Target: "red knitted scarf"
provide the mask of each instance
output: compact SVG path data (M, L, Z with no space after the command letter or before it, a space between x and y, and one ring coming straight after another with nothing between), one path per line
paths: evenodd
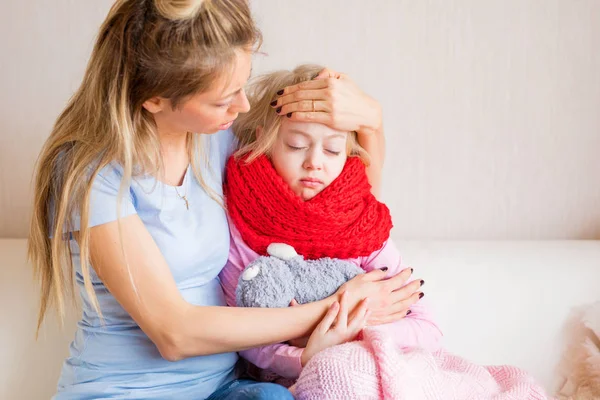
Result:
M315 259L326 257L345 259L368 255L381 248L389 236L392 225L389 209L371 194L364 164L357 158L349 158L340 176L315 197L307 202L295 194L277 173L267 157L262 156L251 163L246 163L246 156L237 160L231 157L227 165L224 193L230 218L247 245L258 254L265 255L267 246L272 243L285 243L294 247L296 251L307 259Z

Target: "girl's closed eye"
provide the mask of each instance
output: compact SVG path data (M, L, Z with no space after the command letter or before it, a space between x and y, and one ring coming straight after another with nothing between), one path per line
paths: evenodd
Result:
M302 146L296 146L289 144L287 144L287 147L292 150L297 151L306 149L308 147Z
M341 151L338 151L326 149L325 151L330 154L333 155L337 156L341 154Z

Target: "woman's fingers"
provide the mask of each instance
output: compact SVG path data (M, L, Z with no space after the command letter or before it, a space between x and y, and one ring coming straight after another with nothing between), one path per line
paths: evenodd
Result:
M312 78L316 80L321 79L333 78L338 79L342 78L345 75L343 74L335 71L328 68L325 68L319 72L316 77Z
M395 313L382 316L377 316L374 314L370 315L367 321L367 326L373 326L391 323L396 322L404 318L411 313L411 309L407 310L404 310L400 312Z
M330 94L327 89L311 89L309 90L302 90L279 97L271 103L271 107L277 109L283 107L287 112L294 111L312 111L312 100L315 100L315 110L317 106L322 107L324 102L330 98ZM304 108L293 109L289 108L285 108L285 106L301 102ZM279 112L283 115L286 113ZM305 107L309 105L309 109Z
M412 268L406 268L398 274L394 276L387 280L383 284L387 290L392 291L398 290L404 286L410 277L413 271Z
M333 123L334 119L333 115L330 113L316 111L318 112L295 112L287 113L286 117L292 121L303 122L311 122L318 123L330 126Z
M362 276L365 280L370 281L380 281L386 278L388 269L389 268L385 267L380 269L375 269L364 274Z
M329 87L334 79L324 79L305 81L294 85L288 86L276 93L280 96L278 101L282 101L282 98L286 102L295 101L313 97L301 97L307 95L304 93L298 95L297 92L311 92L320 89L324 89Z
M317 100L302 100L281 106L276 106L276 113L282 116L286 116L292 113L299 113L303 112L312 113L319 113L317 112L325 113L325 112L329 113L332 111L329 103L325 101Z
M404 317L408 313L410 312L410 308L422 298L424 294L421 292L415 292L407 297L404 295L400 296L387 306L384 308L377 310L373 310L369 323L373 325L373 321L384 321L378 323L386 323L395 321Z

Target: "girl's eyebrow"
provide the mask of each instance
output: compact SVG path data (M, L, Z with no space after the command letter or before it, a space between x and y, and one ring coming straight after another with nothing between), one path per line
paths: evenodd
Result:
M293 134L297 134L310 138L312 138L312 136L308 134L307 133L297 129L290 129L289 132ZM334 133L332 134L327 136L326 138L329 139L336 138L340 138L344 139L347 137L342 133Z

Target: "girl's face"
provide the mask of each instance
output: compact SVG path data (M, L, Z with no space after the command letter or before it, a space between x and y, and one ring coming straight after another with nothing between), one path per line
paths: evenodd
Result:
M343 170L347 157L347 132L338 131L320 123L294 122L283 118L276 141L270 153L272 162L276 171L296 194L306 201L310 200L335 180Z
M251 52L239 48L236 52L236 61L231 75L223 77L216 82L210 90L194 95L183 102L174 111L169 100L162 98L151 99L144 103L144 107L153 114L160 134L184 134L188 132L210 134L229 128L240 113L248 112L250 108L244 89L251 71Z

